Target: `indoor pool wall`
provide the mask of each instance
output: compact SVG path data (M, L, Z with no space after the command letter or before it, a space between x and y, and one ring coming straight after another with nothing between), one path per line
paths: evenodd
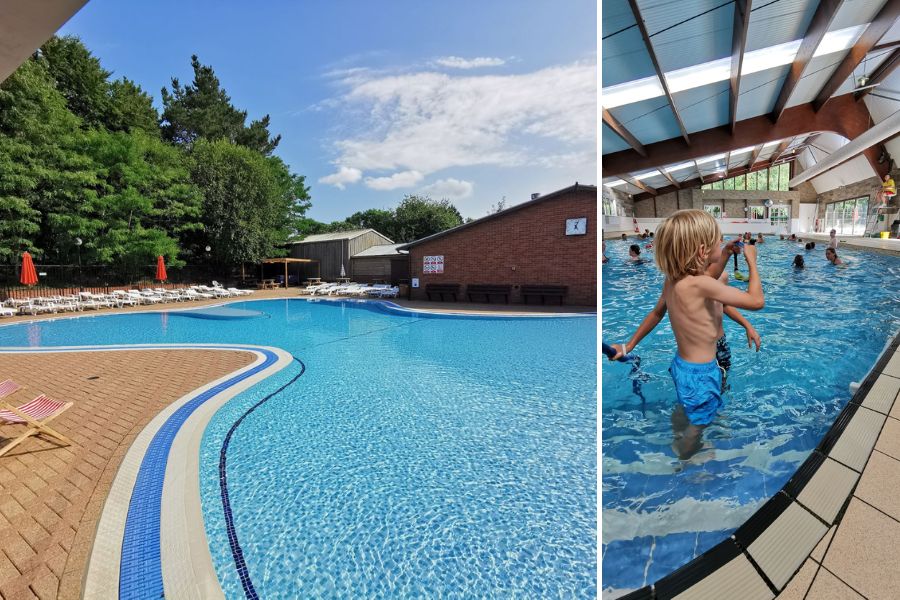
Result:
M674 394L667 370L675 345L667 318L635 351L643 360L636 374L626 364L603 364L603 570L605 595L611 596L654 582L730 535L791 477L851 397L848 383L862 379L898 325L898 293L896 257L841 249L841 256L848 259L847 267L834 267L825 261L823 244L811 252L789 241L771 240L758 248L767 306L760 313L743 312L762 335L763 349L759 354L747 350L742 328L726 319L725 327L734 355L725 410L704 436L707 447L686 464L677 460L669 447L672 442L671 415ZM607 241L608 264L603 267L603 338L606 343L625 341L657 300L662 278L655 265L626 263L628 242ZM794 254L805 255L807 268L797 272L790 267Z
M278 345L304 361L306 373L298 362L231 400L213 419L202 444L201 497L213 561L227 598L246 595L227 536L218 466L226 433L234 429L228 452L228 495L248 574L260 597L347 595L443 594L449 597L507 595L590 597L596 595L596 318L437 318L388 312L371 303L280 300L230 304L264 312L267 318L216 320L187 318L176 313L137 313L43 321L0 327L0 346L103 345L133 343L237 343Z

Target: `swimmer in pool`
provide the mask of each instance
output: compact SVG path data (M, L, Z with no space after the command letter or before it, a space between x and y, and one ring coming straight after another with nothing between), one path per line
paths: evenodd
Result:
M747 293L729 286L718 280L732 254L736 240L719 249L720 234L718 225L713 217L701 210L680 210L664 221L656 231L656 261L666 278L660 298L653 312L646 317L628 343L615 346L617 354L609 359L614 360L631 351L661 318L663 309L668 312L678 348L669 370L672 376L679 405L673 415L673 426L680 422L676 417L682 410L688 423L683 430L676 430L673 450L683 461L694 455L702 446L702 432L716 416L722 405L723 368L717 359L724 306L757 310L764 306L764 296L756 264L756 247L744 247L749 273L749 284ZM748 343L755 343L759 336L751 337L748 330Z
M602 243L602 263L606 263L610 260L609 259L606 255L606 244L604 240Z
M631 261L638 262L644 262L640 255L642 250L638 244L632 244L629 249L629 256Z
M839 265L843 265L844 263L838 256L836 251L833 247L828 247L825 252L826 259L832 264L837 266Z
M627 235L624 233L622 233L621 236L621 240L623 241L627 241Z
M796 255L794 258L792 266L797 269L801 269L805 268L805 264L804 257L801 255Z

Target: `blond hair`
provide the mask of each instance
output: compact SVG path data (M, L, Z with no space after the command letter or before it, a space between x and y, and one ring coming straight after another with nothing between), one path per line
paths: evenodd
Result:
M661 223L656 230L655 241L655 258L660 269L671 281L677 281L688 275L700 275L706 270L707 264L699 255L701 246L705 246L707 254L718 248L721 237L719 226L713 217L705 211L692 209L678 211Z

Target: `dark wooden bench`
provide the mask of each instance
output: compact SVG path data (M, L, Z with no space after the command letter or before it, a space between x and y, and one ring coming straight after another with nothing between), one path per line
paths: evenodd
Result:
M446 294L452 296L453 301L457 301L457 295L460 291L460 284L456 283L430 283L426 285L426 294L428 299L432 301L432 294L439 295L440 300L443 301Z
M483 297L487 303L491 303L491 296L503 296L504 303L509 303L509 297L512 287L511 285L485 284L469 284L466 289L466 293L470 302L474 302L473 296Z
M558 298L561 306L563 303L563 299L566 295L568 290L567 286L551 285L524 285L520 287L524 305L529 303L529 297L541 297L541 304L546 304L546 298Z

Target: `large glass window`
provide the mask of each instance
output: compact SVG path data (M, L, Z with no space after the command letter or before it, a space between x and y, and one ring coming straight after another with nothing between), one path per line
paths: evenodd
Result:
M827 204L825 214L825 231L836 230L838 234L849 235L863 235L865 231L869 197L861 197Z
M790 163L783 163L773 167L761 169L754 172L702 185L702 189L715 190L760 190L785 191L789 190L788 182L790 178Z
M763 206L751 206L750 208L749 215L751 219L766 219L766 208Z

